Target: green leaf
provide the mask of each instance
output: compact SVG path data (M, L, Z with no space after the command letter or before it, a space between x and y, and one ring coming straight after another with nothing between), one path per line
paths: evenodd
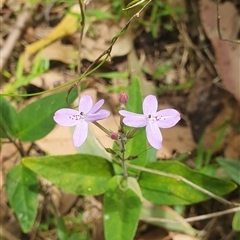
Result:
M127 103L126 110L138 113L142 113L142 98L140 86L139 81L137 77L134 77L128 90L129 100Z
M151 173L146 172L142 172L140 176L139 182L142 192L143 196L150 201L157 204L170 205L184 205L191 204L199 202L206 200L210 198L209 196L179 180L170 177L162 176ZM181 176L201 187L217 195L221 196L228 193L232 191L236 188L235 184L231 182L214 178L198 172L189 168L183 164L179 162L173 161L167 161L163 162L148 163L146 167L152 169Z
M19 58L18 65L17 63L16 77L15 81L12 83L7 84L5 88L4 89L4 93L7 94L15 92L17 89L29 83L35 78L38 76L40 76L44 73L49 69L49 63L48 65L45 63L50 61L48 60L42 60L40 56L37 56L37 57L31 70L30 69L30 74L26 75L23 75L23 67L24 59L22 54Z
M153 74L153 79L157 79L162 76L171 69L174 67L171 65L161 65L157 67Z
M115 176L108 182L108 188L104 196L104 228L105 236L106 240L133 240L137 227L142 205L141 198L139 194L141 195L139 187L135 179L131 178L128 179L127 182L120 176Z
M38 204L38 181L36 176L33 172L21 165L13 167L8 173L6 180L6 190L10 204L14 211L18 219L22 229L24 233L28 233L31 229L34 223L37 214Z
M240 164L239 160L235 160L227 159L219 157L216 160L221 167L222 167L232 180L233 180L238 184L240 185Z
M232 229L237 232L240 232L240 211L239 211L235 213L233 218L232 225Z
M149 147L147 141L145 128L142 128L138 129L133 138L129 140L128 141L126 145L126 157L131 156L137 156L137 159L133 160L132 159L129 163L137 165L144 166L147 162L149 157L153 158L151 156L156 155L156 151L152 150L149 153L148 150ZM128 94L129 96L129 100L126 107L126 110L137 113L142 113L142 98L141 94L139 81L137 77L135 77L132 81L131 85L129 88ZM129 128L132 129L134 128Z
M113 169L111 163L107 160L102 157L84 154L76 154L74 155L55 156L33 157L28 157L23 159L23 164L30 169L53 183L60 188L68 192L80 195L98 195L104 193L108 182L111 178L113 174Z
M55 111L61 108L68 107L68 105L66 101L66 97L67 93L65 92L61 92L39 99L32 103L26 106L17 116L17 120L19 124L18 128L19 127L17 135L21 141L34 141L42 138L45 136L54 128L55 124L53 117ZM69 96L69 102L72 103L76 98L76 90L74 93Z
M66 240L68 239L68 235L66 225L65 227L64 219L61 217L60 216L57 220L57 235L60 240Z
M220 167L216 164L213 165L209 165L205 166L200 169L199 168L199 172L209 176L215 176L215 174L217 170L217 169Z
M7 134L8 134L12 137L16 136L15 135L17 122L16 124L16 117L17 113L16 111L5 98L1 97L0 98L0 109L1 107L0 116L0 137L3 138L7 138Z

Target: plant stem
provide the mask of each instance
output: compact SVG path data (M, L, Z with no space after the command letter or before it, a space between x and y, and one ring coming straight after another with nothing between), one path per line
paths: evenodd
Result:
M17 144L16 142L6 130L2 127L0 127L3 132L4 132L11 143L13 143L23 158L25 155L26 155L23 148L21 144Z
M125 158L125 144L124 137L122 134L120 138L121 140L121 151L122 155L121 157L122 167L124 175L124 178L127 178L128 176L127 168L125 162L126 161Z
M91 122L94 124L104 132L109 136L110 136L111 132L104 127L100 124L97 122Z
M127 167L126 166L125 152L126 148L125 150L126 139L126 135L124 127L123 118L124 117L120 116L120 127L119 131L120 141L120 150L122 155L121 156L121 163L123 171L124 177L125 178L127 179L128 175Z

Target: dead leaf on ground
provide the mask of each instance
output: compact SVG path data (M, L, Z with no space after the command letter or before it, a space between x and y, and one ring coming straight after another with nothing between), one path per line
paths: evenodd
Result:
M142 71L142 67L143 63L140 62L142 61L138 59L137 56L135 49L131 49L133 50L128 54L128 62L130 75L132 79L136 76L139 80L140 85L142 94L144 97L150 94L154 94L155 92L155 87L153 82L152 81L148 81Z
M45 60L53 60L62 62L68 64L76 64L77 62L77 52L72 45L69 45L63 44L59 41L57 41L49 45L44 48L34 57L33 62L35 62L40 56L40 59Z
M76 78L76 76L59 72L59 71L53 69L53 70L47 72L41 75L34 78L30 83L36 86L45 90L47 90L55 88L57 86L59 86L68 82ZM66 89L67 91L69 87L66 87ZM61 89L62 92L65 89Z
M53 42L60 39L65 36L70 35L76 32L79 26L79 21L77 17L72 14L67 14L59 24L46 36L40 40L34 43L28 45L25 50L24 55L25 62L24 67L27 70L29 70L32 64L32 56L42 49L42 55L43 59L58 60L68 64L76 62L76 60L78 53L77 49L80 41L78 32L76 35L77 48L74 50L72 46L70 47L60 43L49 45ZM96 58L106 50L107 50L111 43L113 37L117 35L122 29L110 21L98 22L94 22L94 19L93 22L87 22L85 26L85 30L84 35L82 41L81 53L80 54L81 59L86 59L93 62ZM123 56L127 54L132 50L133 46L133 40L134 36L130 30L128 30L118 39L112 48L111 57ZM71 12L80 14L80 11L78 3L71 8ZM92 30L93 28L94 36L90 36L85 33L88 29L90 25ZM68 56L64 58L64 53Z
M72 14L71 13L73 13L80 14L80 9L78 4L75 4L71 9L69 14L66 15L62 20L47 36L40 40L34 43L28 45L25 50L24 55L25 62L24 69L29 70L32 64L32 56L42 49L44 48L53 42L65 36L70 35L76 32L79 26L79 21L77 16Z
M172 240L201 240L201 238L198 238L184 234L178 233L176 233L173 232L168 235L170 236Z
M200 10L200 17L206 34L210 40L214 49L217 67L218 72L222 79L224 87L231 93L233 94L238 101L240 101L240 71L239 73L240 65L240 44L224 41L220 39L217 28L217 5L213 1L207 0L201 0L199 4ZM240 26L238 13L233 3L229 2L224 2L223 4L219 4L220 22L220 29L223 39L235 40L238 35Z
M165 228L163 229L168 229L174 231L178 231L184 233L189 235L187 236L195 236L199 232L193 228L190 224L185 221L184 222L184 218L170 207L168 206L159 206L155 205L150 202L146 201L144 201L144 206L141 212L141 218L145 221L150 223L156 226L159 226ZM147 218L152 218L150 217L156 218L163 219L167 222L147 221ZM180 222L176 224L175 224L171 222L170 223L171 220L176 221ZM167 220L169 220L170 221L168 223ZM143 219L145 218L146 220Z
M86 59L93 62L96 58L106 50L108 49L111 43L112 38L118 34L121 30L121 28L115 25L111 25L111 23L107 21L106 21L102 23L92 23L92 26L91 26L94 30L94 38L87 36L84 37L82 44L81 58ZM132 32L128 30L121 36L119 38L113 46L110 56L113 57L123 56L127 54L132 50L133 46L133 41L134 37Z
M79 21L76 15L71 14L73 13L80 14L80 9L78 4L75 4L70 10L71 13L67 14L57 26L44 38L34 43L27 46L26 48L26 52L30 54L34 54L46 46L55 41L65 36L70 35L76 32L79 26Z
M177 152L179 154L190 152L194 150L196 146L196 145L192 137L191 129L187 127L177 126L172 127L174 128L165 129L161 129L161 130L163 137L163 148L158 151L157 156L159 158L169 159L173 157L173 152Z
M36 142L36 143L41 149L49 154L54 155L63 155L72 154L76 153L76 149L73 144L72 136L72 132L69 128L60 126L61 125L56 125L56 126L53 131L52 131L45 137L37 141Z

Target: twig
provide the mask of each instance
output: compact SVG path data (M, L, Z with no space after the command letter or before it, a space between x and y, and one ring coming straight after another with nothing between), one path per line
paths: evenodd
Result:
M77 71L80 76L80 70L81 54L82 44L83 36L85 25L85 18L84 7L82 1L83 0L78 0L80 8L81 16L80 24L81 28L80 33L80 37L78 51L78 55L79 57L77 65Z
M6 130L1 126L0 125L0 129L4 132L11 143L13 143L23 158L25 155L26 155L23 148L21 144L17 144L16 142Z
M240 207L237 207L229 209L226 210L213 213L201 215L199 216L187 218L186 219L176 220L160 218L152 217L142 217L141 220L149 222L162 223L175 223L188 222L192 222L199 221L211 218L216 217L222 216L231 213L238 212L240 211Z
M197 190L213 198L222 203L229 205L240 206L240 204L228 201L209 191L193 183L185 178L181 176L156 170L148 168L138 166L130 164L126 164L127 166L127 167L154 174L171 178L181 181L192 187Z
M111 43L109 47L104 51L94 60L84 72L82 75L86 75L86 74L100 59L106 55L108 56L103 60L105 61L110 56L112 49L113 46L120 36L125 33L125 32L128 28L133 19L138 18L139 16L142 12L148 5L152 0L149 0L140 10L129 19L125 25L118 34L114 37L113 38ZM68 101L68 96L72 90L74 88L78 85L81 80L81 77L80 80L79 80L70 87L67 94L67 103Z
M18 40L32 15L32 12L28 4L26 4L22 12L18 17L16 21L16 25L7 38L2 50L1 55L0 67L0 71L1 73L12 52L16 43Z

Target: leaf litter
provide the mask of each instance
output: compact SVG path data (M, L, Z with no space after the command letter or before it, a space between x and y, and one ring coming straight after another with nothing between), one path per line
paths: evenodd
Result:
M186 2L182 1L180 5L186 8L186 13L179 15L181 22L175 21L176 26L172 33L161 26L159 36L153 40L146 27L142 26L136 30L131 28L119 38L112 50L110 60L97 72L126 71L130 79L135 76L139 77L144 96L154 92L154 87L158 90L166 86L170 86L159 98L160 103L159 108L163 108L173 106L178 108L185 117L183 122L178 126L163 133L165 139L163 147L158 153L159 159L169 159L183 153L193 152L203 132L207 133L203 146L207 150L209 146L213 146L219 132L214 131L232 119L238 125L240 120L237 114L239 110L239 83L240 79L239 68L240 45L222 41L218 37L216 4L208 0L201 0L198 7L202 27L206 35L205 40L196 41L199 37L195 26L189 22L196 20L191 11L187 11ZM86 23L80 55L78 57L78 48L80 39L79 28L79 6L75 4L66 15L61 14L62 20L53 26L46 27L46 23L42 22L35 29L36 19L32 19L23 40L29 43L23 52L19 43L15 42L15 54L25 56L24 67L26 75L38 56L43 60L50 60L50 67L45 73L33 79L31 83L44 90L50 89L76 78L77 72L68 67L75 66L80 56L82 71L102 53L109 45L112 39L126 22L124 17L118 23L111 19L106 20L90 19ZM101 209L101 199L89 199L89 206L74 196L60 193L56 190L49 190L58 210L66 216L74 215L73 212L76 207L81 207L92 223L93 239L102 239L102 233L100 213L92 212L86 209L98 205ZM89 82L87 90L96 101L104 96L107 108L111 111L116 113L116 92L109 94L109 89L127 88L129 81L115 78L109 79L92 75L83 80ZM77 153L76 149L72 146L71 131L57 126L47 137L35 142L39 149L50 154L64 154ZM236 24L238 17L237 6L229 2L220 5L220 29L224 38L235 39L239 36L239 28ZM225 157L239 159L239 134L234 127L229 125L220 144L212 150L213 154L222 153ZM195 239L188 231L184 231L186 235L153 227L143 222L139 227L137 239L155 239L159 237L170 237L175 240L186 239ZM14 217L6 206L7 200L4 192L1 192L5 205L1 204L5 221L4 228L4 237L8 239L21 238L21 231ZM8 164L4 164L3 168L5 172L16 163L16 149L12 146L7 149L5 144L0 159L7 159ZM101 139L100 147L111 147L112 141L94 126L91 130L96 142ZM216 58L214 63L210 58L203 58L201 50L204 41L213 47L212 55ZM116 115L102 123L104 126L116 132L119 119ZM186 214L193 214L200 215L205 204L200 204L192 211L186 208ZM177 84L185 84L189 78L193 78L194 82L192 86L176 90ZM101 1L91 1L88 7L98 6L103 9L110 9ZM172 65L171 69L156 76L157 69L163 65ZM6 65L9 72L16 64L12 56ZM212 226L220 226L225 237L228 233L220 221L216 221ZM41 30L44 35L36 42L35 32ZM198 222L191 226L198 229L204 229L204 224ZM43 239L48 237L40 232L36 233L36 239ZM218 233L213 230L211 237L206 239L220 238ZM216 70L222 79L222 85L219 84L218 75L214 73L216 63ZM42 214L47 216L50 209L42 209ZM13 8L10 3L4 6L3 1L3 8ZM168 4L177 4L170 0ZM143 15L147 18L147 10ZM190 52L195 50L196 56ZM190 166L194 164L190 158ZM11 220L14 227L10 228ZM34 154L39 154L36 148ZM176 17L173 13L172 20ZM145 229L143 234L141 227Z

